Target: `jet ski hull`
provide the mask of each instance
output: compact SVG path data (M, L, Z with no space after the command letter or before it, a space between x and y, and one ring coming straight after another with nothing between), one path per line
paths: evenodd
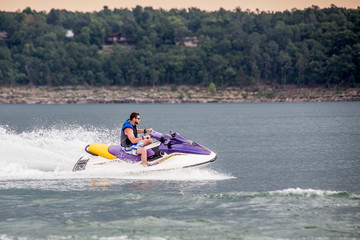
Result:
M95 172L99 171L124 172L152 171L157 170L167 170L187 168L195 168L204 167L215 161L217 158L217 154L212 151L210 155L202 156L197 155L193 154L173 153L151 162L150 161L148 167L141 166L141 162L132 163L119 159L113 159L109 160L99 156L95 156L90 154L82 157L78 160L73 169L73 171L90 171Z

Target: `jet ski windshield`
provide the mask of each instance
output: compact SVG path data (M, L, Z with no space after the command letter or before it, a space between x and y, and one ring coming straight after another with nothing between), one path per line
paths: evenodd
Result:
M193 142L185 138L185 137L178 133L170 131L171 139L171 140L176 142L180 144L188 144L192 145Z
M163 143L168 144L170 141L177 144L188 144L192 145L192 141L189 140L180 134L176 132L170 131L170 133L165 135L155 131L151 131L150 135L157 140Z

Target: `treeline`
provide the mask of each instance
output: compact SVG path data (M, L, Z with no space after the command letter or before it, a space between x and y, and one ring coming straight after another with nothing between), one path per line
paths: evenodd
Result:
M323 9L313 6L303 10L294 10L282 12L256 12L244 11L238 8L233 11L220 10L212 12L208 12L193 8L188 9L156 10L149 7L143 8L139 6L133 9L110 9L105 6L102 11L90 13L74 12L52 9L49 13L32 11L29 7L21 12L0 12L0 82L0 86L33 85L47 85L51 86L68 85L89 85L93 86L114 85L130 85L134 86L171 84L208 85L213 82L217 86L247 86L257 84L282 85L293 84L310 86L314 85L354 87L360 83L360 9L343 9L333 5L329 8ZM102 49L107 36L113 33L121 33L131 44L114 44L110 50ZM176 41L186 39L186 37L197 37L198 47L187 47L175 45ZM75 34L66 36L68 30Z

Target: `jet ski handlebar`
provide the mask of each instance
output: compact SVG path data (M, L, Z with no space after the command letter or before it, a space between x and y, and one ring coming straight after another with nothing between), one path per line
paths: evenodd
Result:
M162 142L164 138L164 135L161 133L155 131L151 131L150 134L151 137L157 140Z

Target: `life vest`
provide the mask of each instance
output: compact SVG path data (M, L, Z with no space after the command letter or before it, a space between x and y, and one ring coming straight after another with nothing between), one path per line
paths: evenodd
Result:
M124 132L125 129L129 127L130 128L132 129L135 137L137 137L137 129L136 125L134 126L130 123L130 119L127 119L123 125L121 132L121 146L124 147L129 147L136 144L135 142L135 144L130 141L128 137Z

